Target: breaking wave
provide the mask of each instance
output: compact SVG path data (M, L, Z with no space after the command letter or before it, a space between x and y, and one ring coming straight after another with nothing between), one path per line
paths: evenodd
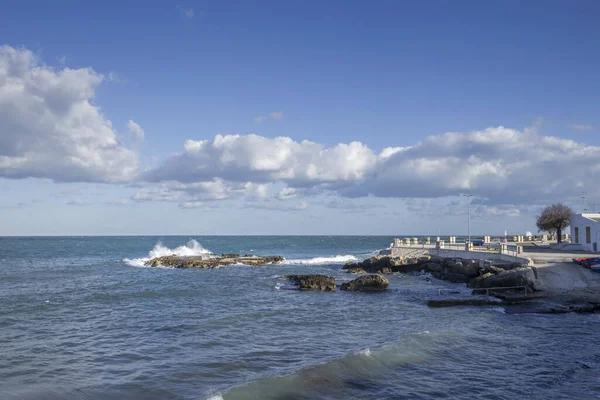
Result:
M212 254L212 252L206 249L196 240L193 239L188 241L185 245L180 246L173 249L166 247L160 240L149 253L147 258L123 259L126 264L137 267L144 267L144 263L149 260L154 258L172 255L183 256L207 256Z
M285 260L282 264L304 264L308 265L337 264L345 264L343 263L358 261L358 258L352 255L339 255L331 257L318 257L307 259L293 259Z

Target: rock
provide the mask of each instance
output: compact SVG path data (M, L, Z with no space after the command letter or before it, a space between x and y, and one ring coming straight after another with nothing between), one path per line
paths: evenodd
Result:
M445 259L442 257L435 255L434 256L430 256L430 260L429 261L433 263L439 264L443 264Z
M467 283L470 279L464 275L455 273L445 273L441 275L443 279L449 281L453 283Z
M178 268L214 268L239 263L251 266L258 266L268 264L277 264L285 259L281 256L255 256L233 257L232 253L227 255L219 257L210 257L208 258L200 256L179 256L173 255L154 258L144 263L146 266L155 267L164 266Z
M494 275L499 274L505 271L505 269L504 269L490 265L486 266L484 266L484 267L480 269L480 275L490 273Z
M392 274L392 270L389 268L382 268L380 272L380 273L385 274Z
M441 264L439 263L434 262L431 262L427 263L424 269L429 272L439 272L443 271L443 268Z
M350 269L346 269L347 274L348 273L357 274L365 274L367 273L364 269L360 268L348 268Z
M465 276L468 280L479 276L479 265L469 261L472 260L467 260L464 262L457 262L451 267L450 267L453 274L459 274Z
M335 291L335 281L333 277L322 275L288 275L283 277L292 281L302 290L314 290L331 291Z
M223 256L221 257L226 258L237 258L241 256L239 254L229 253L225 253L221 255Z
M501 303L494 301L489 300L473 299L452 299L448 300L429 300L427 305L430 307L442 307L465 306L497 306L501 304Z
M479 288L503 287L520 286L525 286L533 292L535 288L535 276L531 267L521 267L514 269L504 271L496 275L489 276L479 280L477 282Z
M469 281L467 286L471 288L478 288L482 287L481 284L482 281L490 277L494 276L494 274L487 272L480 276Z
M400 257L395 257L390 259L390 263L391 267L398 267L406 264L406 260Z
M380 291L384 291L388 289L389 282L386 278L380 275L367 275L342 284L340 289L347 291L361 291L365 292Z

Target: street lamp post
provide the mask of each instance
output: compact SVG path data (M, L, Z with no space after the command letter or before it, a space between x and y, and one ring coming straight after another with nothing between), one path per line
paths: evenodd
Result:
M471 244L470 225L470 207L472 194L463 194L464 197L467 197L468 201L468 243L469 243L467 248L470 248Z

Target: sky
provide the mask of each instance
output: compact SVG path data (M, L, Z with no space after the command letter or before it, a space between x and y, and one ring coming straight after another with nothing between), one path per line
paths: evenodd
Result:
M581 213L586 196L588 211L600 210L600 23L600 3L596 1L287 1L246 1L184 2L156 1L54 2L22 0L3 4L0 28L0 235L273 235L277 234L428 235L467 234L468 194L472 194L470 211L471 233L495 235L535 231L535 216L547 205L562 201Z

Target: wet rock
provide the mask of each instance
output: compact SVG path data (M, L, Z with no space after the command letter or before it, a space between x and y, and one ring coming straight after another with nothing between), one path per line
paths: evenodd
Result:
M490 277L494 276L494 274L488 272L476 278L474 278L469 281L467 286L471 288L480 288L482 284L481 282L486 279Z
M314 274L316 275L290 275L284 276L284 278L290 280L302 290L314 290L331 291L335 291L335 281L333 277L322 275Z
M382 268L380 272L380 273L385 274L393 274L392 269L388 268Z
M505 271L505 269L490 265L487 265L480 269L480 275L483 275L489 273L495 275L499 274Z
M489 276L478 281L479 288L503 287L520 286L525 286L533 292L535 289L535 276L531 267L521 267L515 269L503 271L503 272L497 275Z
M386 278L380 275L367 275L342 284L340 289L347 291L360 291L367 292L380 291L384 291L388 289L389 282Z
M360 268L349 268L351 269L346 269L347 274L348 273L355 274L365 274L367 273L364 269Z
M430 307L438 308L441 307L468 306L497 306L502 304L496 301L477 299L447 299L445 300L429 300L427 304Z
M428 263L427 263L424 269L429 272L439 272L443 271L443 266L439 263L434 262L430 262Z
M449 281L453 283L467 283L470 279L466 276L461 274L453 273L446 273L441 275L443 280L445 280Z
M208 258L200 256L180 256L172 255L155 258L145 262L145 266L156 267L191 268L214 268L234 264L243 264L251 266L258 266L268 264L274 264L282 262L285 259L281 256L258 256L230 257L231 255L216 257L212 257Z

